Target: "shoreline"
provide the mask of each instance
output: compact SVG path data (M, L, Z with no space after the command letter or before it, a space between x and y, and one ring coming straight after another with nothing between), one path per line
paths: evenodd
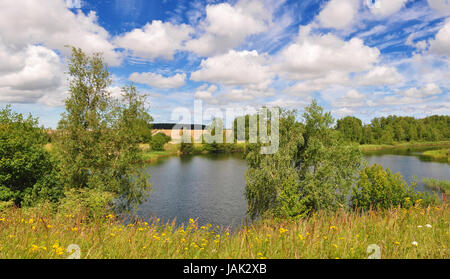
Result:
M398 149L420 148L434 147L438 148L439 147L445 148L443 147L450 147L450 141L441 141L437 142L411 142L399 143L395 143L391 145L386 144L382 144L376 145L378 144L361 145L359 146L361 151L364 152L379 151L383 150Z

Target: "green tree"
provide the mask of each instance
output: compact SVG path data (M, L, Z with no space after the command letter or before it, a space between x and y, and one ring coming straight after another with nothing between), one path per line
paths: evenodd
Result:
M345 117L345 118L337 120L337 123L336 128L346 140L359 143L362 141L363 135L363 128L362 121L359 119L355 117L349 116Z
M140 137L140 127L151 120L144 103L144 96L139 93L133 85L125 86L122 90L123 94L120 102L112 97L108 89L111 83L110 74L99 53L89 57L79 49L73 48L72 54L69 65L69 96L66 101L66 111L62 116L58 126L57 149L61 163L61 170L66 188L71 189L95 189L111 193L120 201L114 205L121 209L131 209L146 198L150 187L139 147Z
M169 142L171 141L171 137L170 137L163 133L157 133L157 134L152 136L152 138L150 142L151 149L157 151L163 151L164 149L164 145Z
M210 125L207 128L207 133L203 134L204 150L210 153L217 153L224 152L225 150L225 143L223 125L223 120L219 118L214 118ZM221 137L219 135L220 133Z
M260 151L262 146L261 143L249 145L246 158L248 165L248 170L246 173L246 186L245 191L248 208L248 212L251 218L257 217L267 213L276 216L296 216L304 212L306 208L300 203L299 180L299 175L296 166L296 161L300 147L304 144L302 124L296 121L296 112L285 110L281 112L279 123L279 147L277 153L268 155L262 155Z
M334 121L329 113L324 113L322 108L314 101L311 105L306 107L303 115L304 123L295 122L295 112L283 112L279 125L280 145L277 154L265 155L260 154L261 144L257 144L251 148L247 156L249 167L247 174L246 196L250 217L256 217L265 212L281 217L291 217L304 215L317 210L331 210L341 207L346 207L348 194L356 179L357 170L360 166L361 156L358 146L345 144L338 132L331 127Z
M44 149L44 145L48 140L44 129L37 127L38 121L30 116L26 119L20 114L12 112L9 106L0 111L0 201L12 201L17 205L31 205L45 200L56 202L62 195L62 187L58 175L57 165L48 152Z

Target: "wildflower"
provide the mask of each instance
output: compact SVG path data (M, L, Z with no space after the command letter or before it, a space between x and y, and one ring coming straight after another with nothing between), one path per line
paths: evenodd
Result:
M6 218L4 217L2 218L0 218L1 223L2 222L5 222L6 220Z
M195 223L194 222L194 221L191 217L189 220L190 225L191 224Z
M144 231L144 228L139 228L138 231Z
M328 238L325 234L323 237L324 240L327 240Z
M114 237L116 235L114 233L110 233L110 236Z
M397 241L393 243L396 245L400 245L400 242Z
M14 238L15 236L11 234L7 236L10 238Z
M337 230L337 227L335 226L331 226L330 229L333 230Z
M33 244L31 246L33 247L30 248L30 252L35 252L39 251L39 246Z
M337 248L339 247L335 244L331 245L335 248Z
M52 225L47 225L47 229L48 227L49 229L53 227Z
M64 249L61 247L59 247L55 249L55 254L60 255L64 254Z
M424 225L428 228L432 228L432 225L428 224Z
M280 228L279 231L280 235L281 235L287 232L289 230L282 228Z
M74 232L78 231L78 228L77 227L73 227L72 230Z
M412 245L417 247L418 246L418 242L414 241L411 243Z
M424 227L421 225L416 226L419 228L420 228Z
M339 240L344 240L346 238L344 237L340 237Z
M302 235L303 234L298 234L299 239L302 240L304 239Z
M29 219L28 223L31 224L33 224L34 220L32 217L31 219Z

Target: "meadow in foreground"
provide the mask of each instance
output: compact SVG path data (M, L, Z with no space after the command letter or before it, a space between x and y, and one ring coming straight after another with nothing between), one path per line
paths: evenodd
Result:
M397 208L384 211L369 211L365 213L342 211L330 215L320 212L308 218L286 221L267 220L255 223L232 232L226 229L212 226L199 226L196 221L191 219L188 225L176 227L173 223L161 224L158 218L126 225L112 214L87 220L83 214L53 214L43 208L37 209L25 209L11 208L3 209L0 214L0 258L30 258L34 259L59 258L67 258L70 254L66 248L71 244L77 244L81 249L81 258L166 258L243 258L256 259L277 258L364 259L368 257L367 248L371 243L380 246L381 258L444 258L450 258L450 203L445 201L442 205L424 208L419 205L408 209Z

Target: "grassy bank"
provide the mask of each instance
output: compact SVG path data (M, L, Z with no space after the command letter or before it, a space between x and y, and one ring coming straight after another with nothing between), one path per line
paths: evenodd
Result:
M141 149L143 150L142 155L145 161L150 162L154 162L158 160L160 158L179 155L179 144L172 144L169 143L165 144L164 149L163 151L155 151L150 149L148 144L141 144Z
M178 156L182 154L180 150L180 144L167 143L164 147L164 151L154 151L149 148L148 144L141 144L141 148L143 151L143 155L144 159L148 162L154 162L161 158L171 156ZM224 148L220 153L243 153L246 147L246 144L242 143L238 143L229 148ZM205 145L200 143L195 143L194 142L191 155L207 154L211 152L205 151Z
M438 190L444 193L446 194L444 195L450 196L450 181L434 179L435 178L423 178L423 180L424 184L433 189Z
M69 254L65 249L71 244L79 245L81 249L81 258L262 258L319 258L323 259L368 258L367 248L371 243L380 246L382 258L450 258L450 203L446 202L438 207L401 209L378 212L373 211L363 214L342 211L331 215L320 213L308 219L278 222L273 220L264 221L231 233L221 228L208 226L199 227L193 219L184 227L176 227L172 224L160 224L158 220L148 220L125 226L111 215L86 222L83 215L52 215L42 209L5 209L0 212L0 258L66 258Z
M447 160L450 164L450 149L446 148L445 149L433 150L429 150L422 153L424 155L432 158L436 160Z
M450 147L450 141L440 141L436 142L412 142L396 143L391 145L385 144L370 144L360 145L360 147L361 151L365 152L376 151L394 149L422 148L431 147Z

